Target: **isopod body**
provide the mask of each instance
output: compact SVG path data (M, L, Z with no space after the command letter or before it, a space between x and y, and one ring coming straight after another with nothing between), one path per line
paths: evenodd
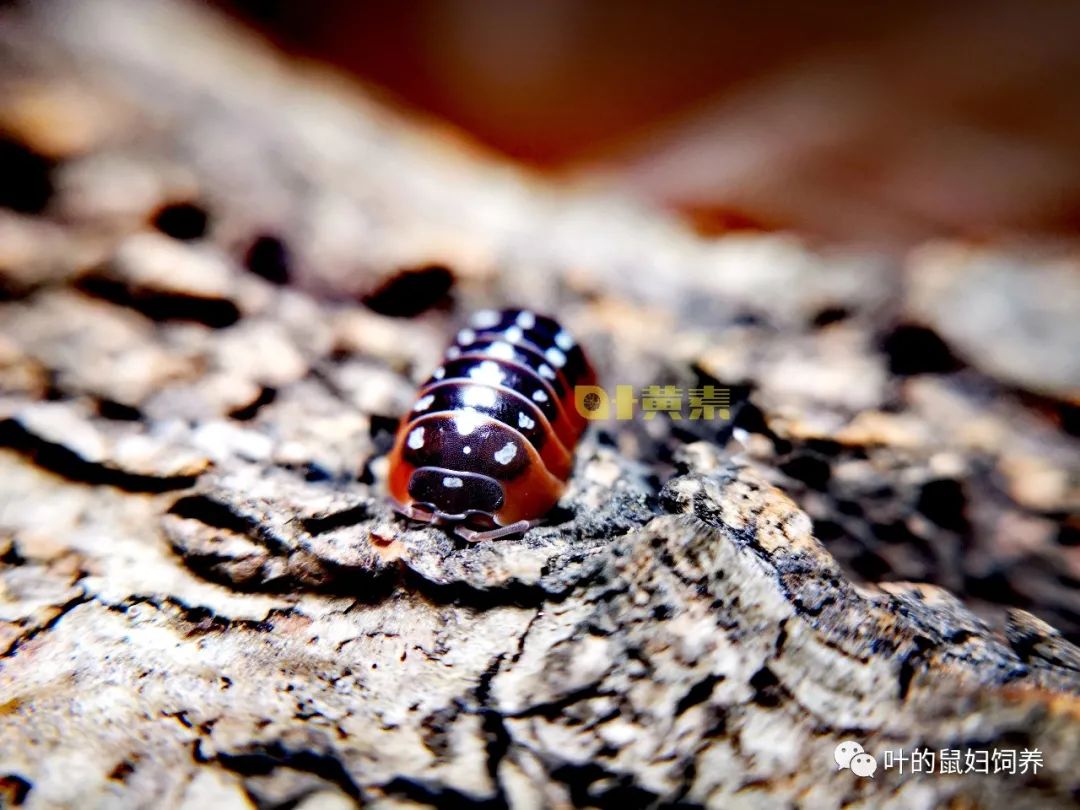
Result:
M398 511L409 518L455 526L456 533L472 542L522 532L549 511L559 499L571 472L574 448L587 423L575 408L574 387L595 383L595 375L581 347L556 321L524 309L476 312L469 326L459 331L441 364L420 388L413 408L402 421L389 457L389 491Z

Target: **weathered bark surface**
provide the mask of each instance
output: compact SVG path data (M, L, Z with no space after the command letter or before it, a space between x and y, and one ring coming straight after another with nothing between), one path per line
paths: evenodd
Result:
M698 240L659 215L589 191L553 190L403 124L332 79L280 63L218 20L170 3L44 2L0 26L0 124L10 136L2 160L20 183L0 212L0 778L8 803L35 807L277 807L418 806L463 800L516 807L582 805L997 807L1071 806L1080 793L1080 651L1067 640L1079 627L1076 505L1076 256L1010 257L953 245L919 251L902 270L868 256L815 252L784 236ZM380 489L387 438L462 312L504 302L557 312L589 347L608 383L733 386L735 423L652 420L605 425L583 440L571 489L550 522L521 538L468 546L435 529L411 528L392 516ZM1037 774L931 776L880 770L872 781L834 768L833 748L855 738L872 754L895 748L1040 748L1044 764ZM198 236L199 210L161 206L190 200L209 213L209 233ZM971 296L1008 303L1015 323Z

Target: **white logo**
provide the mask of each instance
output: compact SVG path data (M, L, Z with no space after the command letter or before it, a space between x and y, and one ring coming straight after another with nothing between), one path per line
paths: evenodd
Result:
M839 770L845 769L849 767L851 759L857 754L863 753L863 747L858 743L850 740L842 742L835 747L834 754L834 758Z
M872 778L877 769L877 764L876 760L872 755L865 753L860 753L851 758L850 765L850 770L859 777L867 777Z
M856 776L872 778L877 769L877 761L872 755L865 753L863 748L858 742L847 740L838 744L834 750L834 758L839 770L850 769Z

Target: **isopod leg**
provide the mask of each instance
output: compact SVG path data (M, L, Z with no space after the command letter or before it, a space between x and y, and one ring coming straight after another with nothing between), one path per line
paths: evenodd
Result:
M433 512L419 508L414 505L403 506L399 505L395 505L394 510L404 517L413 520L421 522L429 523L433 522L435 516Z
M455 527L455 534L468 542L473 543L496 539L510 535L522 533L537 525L538 521L521 520L509 525L486 531L477 531L461 526Z

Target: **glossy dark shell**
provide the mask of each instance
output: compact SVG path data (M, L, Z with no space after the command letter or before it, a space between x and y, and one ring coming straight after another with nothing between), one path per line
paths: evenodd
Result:
M448 349L443 362L419 390L413 409L403 420L390 455L389 490L400 507L414 507L446 521L485 527L502 526L543 516L559 499L572 468L572 451L587 422L574 409L574 386L595 383L595 375L581 348L556 321L527 310L479 311Z

